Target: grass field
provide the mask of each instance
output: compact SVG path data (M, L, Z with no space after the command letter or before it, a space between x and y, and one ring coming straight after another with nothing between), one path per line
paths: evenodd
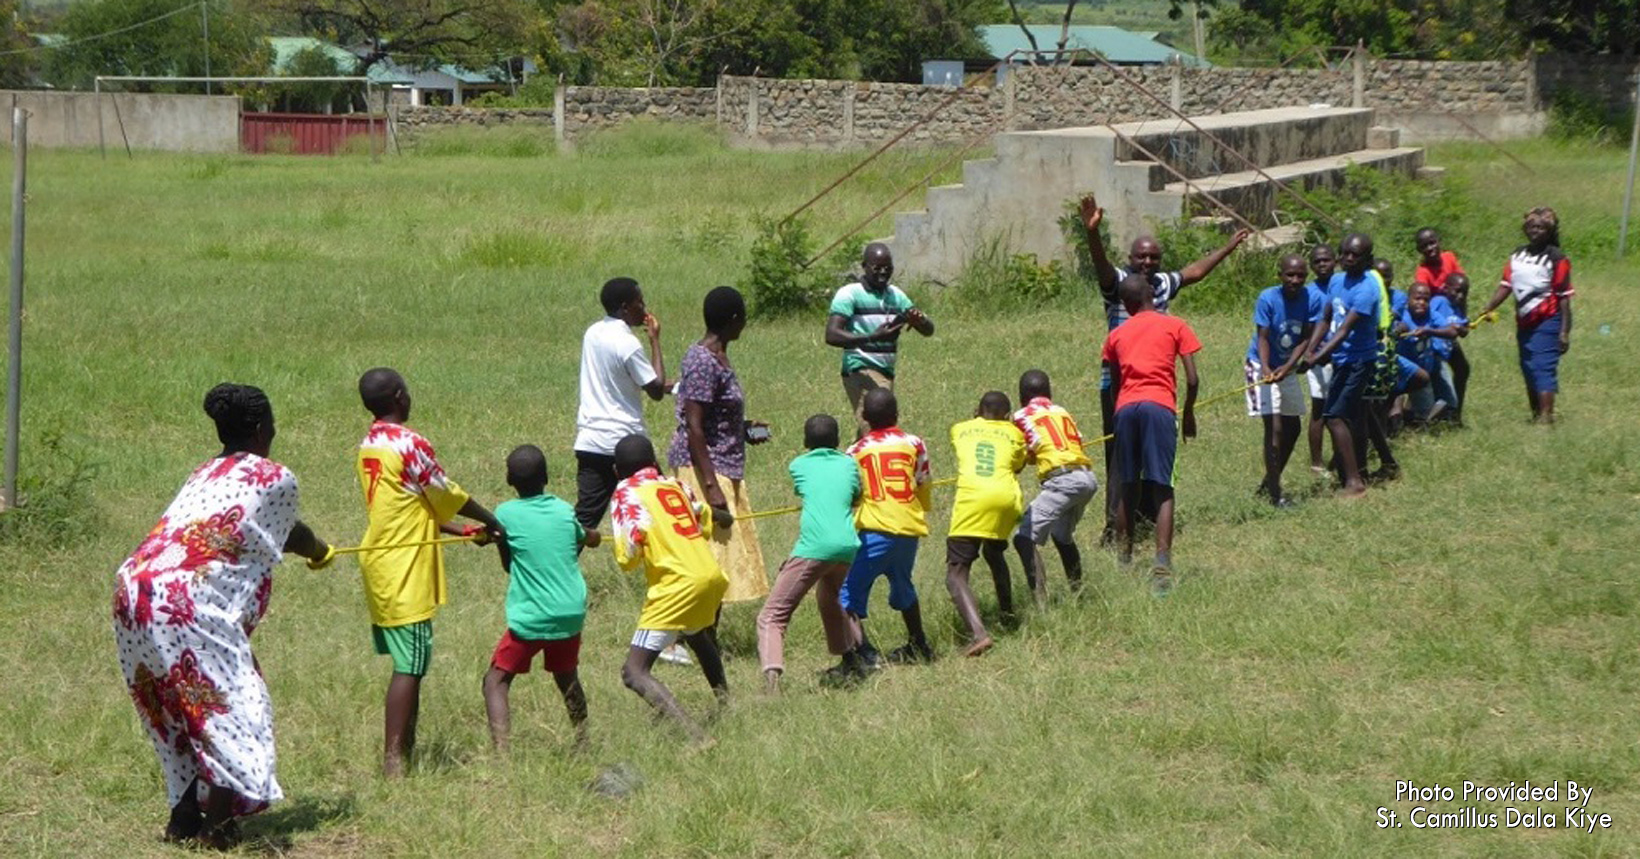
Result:
M285 803L248 823L249 850L310 855L804 855L903 856L1436 853L1622 855L1640 851L1640 671L1634 538L1640 534L1640 471L1631 423L1640 410L1635 265L1611 260L1623 153L1536 143L1516 147L1538 171L1528 175L1480 147L1442 147L1431 158L1468 182L1481 215L1449 239L1483 287L1517 241L1517 213L1541 201L1559 207L1580 291L1558 427L1529 427L1507 326L1484 327L1466 342L1476 368L1466 431L1400 442L1405 479L1350 505L1312 489L1300 509L1279 513L1256 503L1258 428L1233 400L1202 412L1202 437L1181 450L1179 589L1155 601L1081 533L1090 585L1071 599L1050 557L1057 599L983 659L889 671L851 693L818 690L814 675L828 663L812 608L803 608L789 643L788 695L760 697L749 606L729 609L723 626L735 703L711 728L720 745L694 755L618 679L642 587L598 553L585 565L593 594L582 667L591 702L594 752L577 758L555 690L539 675L515 684L513 756L489 753L478 683L501 627L504 580L487 549L449 551L452 599L439 616L435 665L424 688L419 772L393 785L377 777L386 663L372 655L356 569L349 561L321 574L287 562L255 644L274 696ZM263 385L279 414L275 455L301 477L303 517L326 539L351 545L364 530L352 453L368 422L353 388L360 371L382 363L404 370L417 399L413 423L434 441L451 475L491 506L505 498L502 457L525 440L549 450L558 492L569 495L579 333L597 316L596 285L618 273L639 277L661 322L669 366L700 333L699 297L740 275L751 211L786 211L849 165L849 155L742 153L648 132L559 157L421 156L385 160L97 155L39 150L32 154L24 471L38 485L0 547L0 675L10 679L0 717L0 853L166 855L156 840L166 812L158 769L119 676L108 627L111 578L193 466L216 451L200 397L223 379ZM1098 305L1090 297L994 317L922 288L939 335L907 344L901 380L903 426L930 439L936 477L951 473L947 431L988 387L1008 389L1027 366L1051 371L1061 400L1089 426L1096 417ZM808 413L847 409L819 317L753 322L732 351L753 415L771 422L777 439L751 455L749 482L759 507L788 503L784 472ZM1377 829L1380 806L1408 814L1395 780L1443 784L1576 781L1613 820L1609 831ZM1249 324L1240 314L1189 317L1204 341L1204 395L1238 386ZM940 493L916 574L936 644L950 654L959 637L942 582L946 495ZM884 164L820 214L819 233L872 209L932 154ZM622 761L643 774L642 790L623 801L584 789L598 770ZM662 677L697 711L710 701L697 671L662 667ZM794 540L794 517L760 523L771 567ZM1410 270L1411 237L1381 237L1380 248ZM875 637L898 644L898 620L879 605ZM658 438L673 427L669 401L648 415ZM97 470L74 484L76 462Z

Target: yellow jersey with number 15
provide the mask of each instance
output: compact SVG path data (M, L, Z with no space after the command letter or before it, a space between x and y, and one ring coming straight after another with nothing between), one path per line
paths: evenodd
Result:
M931 472L925 444L919 437L904 432L895 426L870 432L847 449L860 468L862 495L855 519L857 530L904 536L925 536L928 532L925 517L929 502Z
M1008 539L1023 512L1023 501L1017 475L1025 463L1025 439L1021 431L1007 419L996 420L977 417L952 426L951 439L957 461L957 484L949 532L950 537L974 537L986 539Z
M1090 467L1092 463L1084 449L1082 437L1072 416L1063 408L1055 404L1047 397L1036 397L1013 414L1013 422L1023 433L1026 439L1028 458L1036 462L1039 480L1054 469L1069 467Z

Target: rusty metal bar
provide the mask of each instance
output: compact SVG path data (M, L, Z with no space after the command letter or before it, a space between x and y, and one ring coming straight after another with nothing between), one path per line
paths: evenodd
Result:
M931 120L958 98L969 86L965 83L963 87L958 87L948 96L923 116L888 140L872 153L780 221L780 225L784 226L837 188L910 134ZM974 81L989 75L994 75L997 69L1010 61L1016 52L1011 52L984 71L967 79ZM752 97L756 98L755 89Z

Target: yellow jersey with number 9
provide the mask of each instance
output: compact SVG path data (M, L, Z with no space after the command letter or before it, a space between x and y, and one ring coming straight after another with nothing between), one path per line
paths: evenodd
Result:
M705 506L698 502L688 487L648 467L620 482L613 495L611 504L614 550L618 565L627 571L643 565L648 585L645 602L638 622L639 629L696 631L712 625L729 583L709 545L713 522Z
M977 417L952 426L951 439L957 461L957 483L953 510L948 534L952 537L974 537L986 539L1008 539L1023 512L1023 501L1017 475L1025 463L1025 438L1021 431L1008 420L994 420Z

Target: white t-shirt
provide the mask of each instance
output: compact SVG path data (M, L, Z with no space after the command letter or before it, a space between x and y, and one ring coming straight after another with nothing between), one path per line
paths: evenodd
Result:
M655 380L657 376L642 345L624 320L610 315L588 327L584 334L579 379L579 403L577 415L577 435L573 447L577 451L610 455L619 441L627 435L646 432L643 422L643 386Z

